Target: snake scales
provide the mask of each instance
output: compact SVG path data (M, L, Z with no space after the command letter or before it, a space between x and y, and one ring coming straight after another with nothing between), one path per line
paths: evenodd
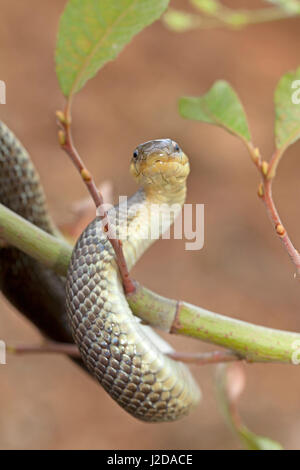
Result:
M83 232L74 249L66 281L25 254L10 246L0 248L0 284L2 292L19 310L32 319L46 335L57 341L72 342L72 336L79 348L83 362L87 368L116 402L136 418L149 422L172 421L185 415L198 403L200 392L188 369L184 364L172 360L161 352L160 345L153 335L149 336L144 326L140 325L130 309L125 297L112 246L103 232L101 220L96 217ZM131 173L141 187L130 199L109 212L109 216L121 240L129 270L149 246L173 221L185 200L187 178L189 171L188 159L177 144L168 138L148 142L137 147L131 162ZM0 202L49 233L59 235L47 211L44 193L37 174L27 152L5 124L0 123Z

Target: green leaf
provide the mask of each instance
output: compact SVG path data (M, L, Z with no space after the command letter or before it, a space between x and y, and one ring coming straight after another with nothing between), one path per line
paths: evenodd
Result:
M276 147L283 153L285 149L299 139L300 135L300 66L296 71L292 71L284 75L280 80L275 91L274 102L275 100L275 133Z
M267 437L257 435L249 430L245 426L241 429L236 429L237 432L240 438L243 442L246 448L250 450L282 450L283 448L281 444Z
M216 388L218 403L223 414L230 428L237 436L246 449L253 450L282 450L281 444L267 437L261 436L258 435L249 430L243 422L238 412L237 405L238 400L245 386L245 374L244 370L238 362L229 365L225 364L219 364L216 371Z
M70 96L79 91L88 79L92 77L109 61L114 59L133 36L160 17L167 7L170 0L69 0L60 20L56 53L56 70L61 89L65 96Z
M179 101L179 112L182 117L212 124L222 127L243 140L250 141L251 137L245 113L237 95L230 85L224 81L217 81L207 93L200 97L182 97Z

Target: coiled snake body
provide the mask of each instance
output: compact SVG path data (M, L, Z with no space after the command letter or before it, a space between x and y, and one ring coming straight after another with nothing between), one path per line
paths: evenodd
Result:
M102 221L96 217L83 232L74 249L65 285L67 314L74 339L80 350L84 364L114 400L135 417L148 422L171 421L186 415L198 402L200 395L198 387L184 364L174 361L163 354L155 341L148 335L132 313L125 297L113 249L102 229ZM188 160L177 144L169 139L148 142L137 147L131 163L131 172L141 187L132 197L109 212L109 217L123 243L125 257L129 270L148 247L173 221L185 200L186 180L189 170ZM45 230L56 232L44 206L44 196L35 172L26 152L6 126L0 124L0 201ZM15 270L15 277L24 280L22 269L32 262L42 270L46 269L14 248L0 249L0 277L2 289L21 311L25 307L12 299L18 295L16 285L9 289L11 272ZM69 341L68 321L61 305L62 279L48 272L50 288L47 295L51 297L51 310L60 317L63 338L55 339ZM39 290L42 284L36 279L26 279L26 283L35 281L33 289ZM2 250L12 250L14 254L13 260ZM30 205L29 214L21 207ZM23 171L27 164L31 171Z

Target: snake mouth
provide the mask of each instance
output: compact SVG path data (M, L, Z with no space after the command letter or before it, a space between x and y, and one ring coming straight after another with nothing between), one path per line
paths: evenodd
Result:
M135 180L142 186L156 186L158 190L164 186L165 187L184 182L189 174L189 165L188 158L177 143L170 139L157 139L140 144L133 153L130 170Z
M132 160L131 168L131 172L139 184L144 185L160 185L173 184L177 182L185 181L189 173L189 164L187 156L181 151L175 154L171 153L171 154L159 152L160 153L153 153L137 161Z

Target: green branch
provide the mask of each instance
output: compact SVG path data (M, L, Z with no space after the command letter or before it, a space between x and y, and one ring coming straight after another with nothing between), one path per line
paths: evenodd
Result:
M271 362L292 363L293 346L300 338L300 334L263 327L215 313L183 301L179 302L162 297L137 284L135 293L126 297L134 313L148 323L171 333L189 336L233 350L249 362Z
M72 248L64 239L55 237L40 229L1 204L0 205L0 238L34 258L61 275L65 275L69 264Z
M209 29L222 27L234 30L240 29L250 25L272 22L285 19L298 17L300 13L300 5L295 3L289 6L283 4L278 6L256 9L252 10L246 9L236 9L227 7L217 0L190 0L199 13L189 13L185 11L176 9L170 7L162 17L162 21L167 28L175 32L183 32L196 29Z
M300 334L268 328L245 322L212 312L185 302L180 302L162 297L155 293L136 283L136 291L126 297L134 313L149 324L174 334L189 336L230 349L250 362L271 362L292 363L292 356L297 352L296 347L300 345ZM35 226L0 204L0 235L2 239L26 253L51 268L59 274L66 275L72 251L72 247L63 240L50 235Z

